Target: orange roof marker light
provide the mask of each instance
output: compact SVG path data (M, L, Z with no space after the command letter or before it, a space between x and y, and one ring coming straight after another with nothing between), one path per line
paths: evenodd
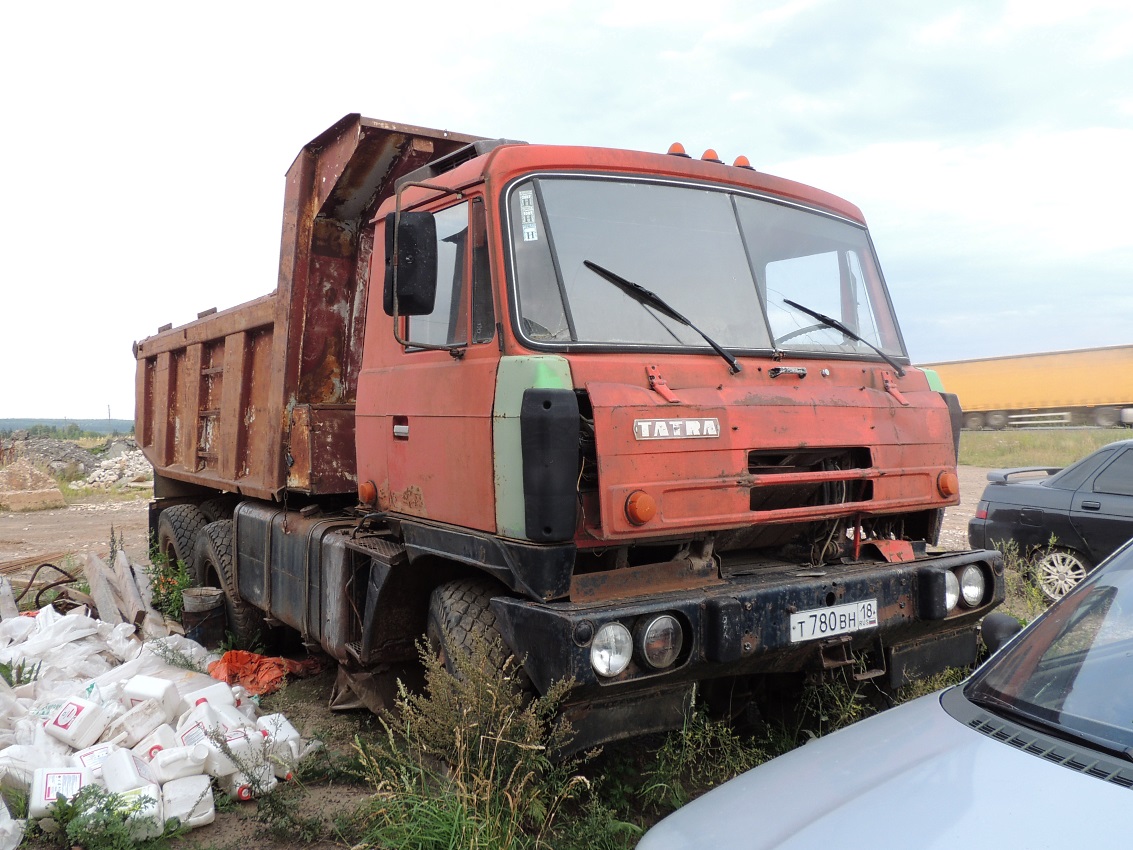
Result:
M670 155L688 158L690 157L685 150L684 146L678 142L674 142L670 146L667 152Z
M710 148L705 150L701 157L701 160L723 164L716 151Z
M733 164L734 167L742 168L750 170L755 170L746 156L740 155L735 160Z

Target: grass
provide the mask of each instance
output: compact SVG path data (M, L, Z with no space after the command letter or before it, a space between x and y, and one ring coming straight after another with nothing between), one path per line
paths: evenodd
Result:
M962 431L959 464L981 467L1004 468L1032 466L1063 467L1110 443L1132 436L1133 432L1121 430L1077 429L1051 429L1027 431Z

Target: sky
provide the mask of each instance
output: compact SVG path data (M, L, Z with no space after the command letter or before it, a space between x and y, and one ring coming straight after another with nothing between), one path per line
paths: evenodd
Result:
M709 4L605 0L471 3L293 2L99 3L8 3L0 14L4 183L0 220L0 417L133 418L133 344L166 323L183 324L207 308L225 309L275 289L285 172L302 146L347 113L489 137L662 151L678 140L694 155L711 146L727 162L746 154L757 169L820 187L857 203L865 214L914 363L1129 343L1133 321L1133 230L1127 205L1133 191L1133 8L1127 2L1062 1L912 3L895 0L721 0Z

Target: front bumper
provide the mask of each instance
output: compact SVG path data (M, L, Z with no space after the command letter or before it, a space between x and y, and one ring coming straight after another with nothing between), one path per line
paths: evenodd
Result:
M1004 600L1003 558L997 551L983 550L924 557L901 563L858 562L819 569L796 566L777 566L723 580L702 588L639 596L610 603L542 603L505 596L491 601L504 639L522 662L534 685L543 693L555 680L570 679L577 684L571 696L608 699L614 695L725 676L794 671L823 666L832 644L846 651L882 648L888 661L894 651L908 650L900 667L902 678L936 671L916 667L934 666L932 648L937 639L951 643L944 666L963 662L969 643L974 660L976 622ZM654 671L636 653L628 668L618 676L606 679L595 674L589 659L590 642L602 625L617 620L633 633L641 621L661 613L672 613L684 627L684 647L673 667ZM825 639L791 640L791 614L814 611L871 599L877 602L877 625ZM985 574L987 589L979 606L944 611L945 574L970 564L978 564ZM971 634L971 641L956 637Z

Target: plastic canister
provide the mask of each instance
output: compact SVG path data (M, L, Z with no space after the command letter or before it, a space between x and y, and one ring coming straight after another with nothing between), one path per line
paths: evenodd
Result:
M261 716L257 721L257 727L267 734L271 760L275 774L280 779L289 780L298 762L302 747L302 741L299 733L282 713Z
M268 742L265 734L259 730L239 730L229 733L222 744L210 739L205 741L210 753L206 764L206 772L215 777L220 778L239 772L249 772L262 766L267 766L270 773Z
M213 705L221 704L234 705L235 699L231 687L223 682L217 682L213 684L193 691L185 695L181 700L180 709L182 714L195 708L202 700Z
M181 746L199 743L208 740L210 734L223 734L227 731L227 727L222 721L213 708L206 700L202 699L193 709L182 716L177 725L176 736Z
M151 761L156 753L164 749L179 746L180 742L173 728L167 724L161 724L132 748L134 754L146 761Z
M50 809L60 795L69 800L74 798L82 788L88 785L93 781L90 773L86 768L73 767L69 768L38 768L34 771L28 803L28 819L38 819L48 816Z
M74 753L71 758L74 765L88 769L95 781L101 781L103 762L115 751L120 749L116 744L108 742L96 744Z
M257 725L255 718L249 718L239 707L220 704L212 707L216 714L228 732L246 728L255 729Z
M104 731L108 723L105 712L101 705L79 697L68 697L46 721L44 727L48 734L77 750L84 749L94 743Z
M121 746L132 748L159 726L166 722L167 718L164 706L155 699L145 699L137 704L107 726L103 736L105 740L118 742Z
M221 778L219 782L220 788L230 797L239 801L247 801L270 792L278 783L270 765L265 763L246 771L238 771Z
M166 782L162 789L164 815L166 819L178 818L182 824L192 829L212 823L215 819L216 812L210 777L203 775L183 777Z
M163 795L161 788L156 784L150 784L120 793L124 809L129 812L127 819L127 831L132 839L139 841L158 837L164 832Z
M145 700L150 699L156 700L164 707L166 715L165 722L171 721L179 714L180 698L175 685L172 681L145 675L136 675L122 683L120 694L120 699L127 708L132 708Z
M163 784L169 781L187 776L203 774L210 754L209 747L202 742L193 745L164 749L156 753L149 766L157 782Z
M107 757L103 762L103 781L108 790L119 794L157 783L156 779L148 763L134 755L132 751L124 749L118 749Z

